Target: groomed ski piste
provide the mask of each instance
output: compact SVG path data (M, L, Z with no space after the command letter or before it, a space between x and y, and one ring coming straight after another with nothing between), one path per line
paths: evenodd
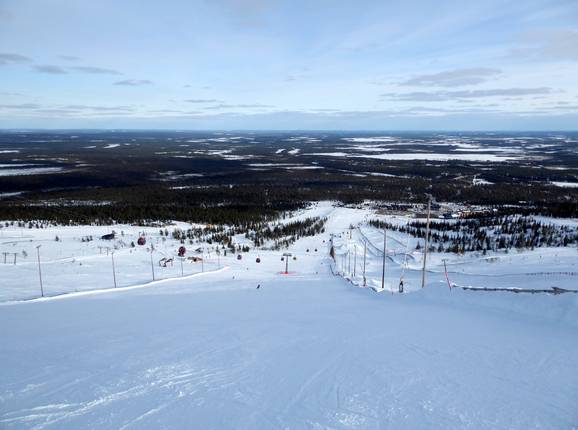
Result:
M381 215L369 207L353 208L322 201L292 215L288 220L314 216L327 217L324 233L301 239L282 250L252 249L238 260L237 253L216 254L211 244L187 245L187 256L202 256L203 263L175 258L179 242L169 237L162 240L158 228L121 225L34 229L11 227L1 229L0 259L0 429L408 429L427 428L452 429L578 429L578 294L513 294L507 291L481 292L462 289L458 286L536 289L552 288L578 289L578 250L570 247L464 255L429 253L424 288L422 284L423 252L416 250L417 240L396 232L388 232L382 285L384 232L368 225L367 220L380 218L403 223L408 219ZM98 239L114 229L118 236L113 242ZM40 297L38 254L41 264L44 297ZM144 234L147 245L126 246ZM163 268L159 260L173 257L173 264ZM93 241L81 242L86 235L95 236ZM397 292L403 276L404 293ZM365 283L362 276L365 251ZM329 256L332 243L335 261Z

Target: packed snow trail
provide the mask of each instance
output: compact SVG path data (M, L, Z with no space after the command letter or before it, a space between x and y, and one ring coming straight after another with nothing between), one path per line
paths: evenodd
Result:
M426 289L419 288L420 253L415 251L405 274L407 294L376 294L368 288L356 288L331 271L341 269L327 258L331 233L340 253L363 239L354 233L347 243L347 228L367 220L367 211L323 205L313 211L328 218L325 234L301 239L288 250L298 258L289 262L289 275L282 275L285 266L279 251L257 251L245 254L240 262L230 255L219 262L230 269L210 274L160 282L149 287L63 295L57 299L2 304L0 314L0 429L171 429L194 428L219 429L369 429L392 428L487 429L575 429L578 422L578 294L550 295L526 295L448 290L439 262L448 255L433 255ZM538 262L545 273L559 269L571 270L576 249L542 251L496 257L494 264L455 256L450 279L480 286L485 278L503 284L514 281L527 287L544 283L539 276L523 276L529 270L535 273ZM74 291L68 282L80 273L91 274L74 286L81 290L110 287L110 273L88 263L107 258L87 254L84 265L74 265L60 286L52 281L53 291ZM125 284L147 281L149 262L144 251L119 253L119 267L126 271ZM388 262L387 283L397 289L404 259L402 255ZM381 277L381 255L372 255L367 268L371 283ZM362 226L364 234L378 245L383 238L380 231ZM3 268L2 276L16 280L21 266ZM572 286L572 276L557 276L560 286ZM18 282L14 282L4 297L20 294ZM57 243L66 257L70 240ZM491 270L493 274L509 273L504 279L484 276ZM178 275L179 267L167 268L166 275ZM188 266L187 274L199 272L199 266ZM455 270L463 262L464 272ZM37 288L32 275L30 285Z
M439 301L439 289L432 287L423 294L377 296L365 289L356 289L328 273L328 261L320 258L316 265L305 265L293 276L251 271L225 272L208 277L178 281L159 287L42 302L3 306L0 310L1 338L1 362L8 371L0 374L0 426L7 429L170 428L268 429L273 428L394 428L398 429L431 428L571 428L577 422L578 380L578 346L575 335L576 325L556 318L545 321L535 316L493 311L460 303L466 292L453 292Z

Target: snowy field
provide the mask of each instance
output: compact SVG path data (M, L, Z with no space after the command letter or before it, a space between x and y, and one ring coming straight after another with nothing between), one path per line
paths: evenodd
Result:
M294 220L317 215L327 217L325 233L299 240L290 247L289 274L284 274L283 251L252 250L237 261L236 254L216 255L213 244L186 244L188 256L204 256L204 264L175 260L172 266L159 267L159 259L174 257L180 244L170 237L163 239L158 229L127 226L31 229L11 227L0 230L0 252L7 252L7 265L0 260L0 393L0 428L11 429L240 429L430 429L578 429L578 294L515 294L508 292L477 292L449 289L442 262L446 259L450 283L483 287L562 288L577 289L578 253L575 247L537 249L533 251L460 256L433 253L426 274L426 288L421 288L422 253L415 250L416 241L396 232L388 233L384 286L381 290L383 232L367 225L366 221L379 216L369 209L351 209L323 203L294 215ZM39 299L36 245L39 245L45 297ZM98 238L114 229L118 233L116 241L103 241ZM144 234L148 242L143 246L129 246ZM366 286L363 288L363 254L366 246ZM328 257L332 238L335 252L335 263ZM405 294L396 292L402 275ZM13 253L17 253L17 265L12 264ZM114 248L115 276L111 266ZM81 242L89 234L94 241Z

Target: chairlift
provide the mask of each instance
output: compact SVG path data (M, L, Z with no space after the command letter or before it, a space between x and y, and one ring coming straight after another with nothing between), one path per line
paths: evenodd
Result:
M400 278L400 282L398 288L398 292L403 294L404 290L404 275L406 270L408 266L407 261L408 263L408 254L410 238L411 237L408 232L407 234L406 249L405 248L404 262L402 268L402 272ZM409 227L409 222L408 220L408 226L406 227ZM408 229L405 230L408 231Z

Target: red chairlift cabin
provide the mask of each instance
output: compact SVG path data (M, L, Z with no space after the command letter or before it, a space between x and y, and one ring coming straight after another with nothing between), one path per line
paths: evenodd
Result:
M261 260L258 256L256 259L256 263L260 263L261 261Z
M238 255L237 256L237 260L242 260L242 255L240 254Z
M137 243L138 245L143 246L146 244L146 240L144 236L142 236L138 238Z
M184 257L184 256L186 252L186 248L184 246L180 246L178 250L178 256L180 257Z

